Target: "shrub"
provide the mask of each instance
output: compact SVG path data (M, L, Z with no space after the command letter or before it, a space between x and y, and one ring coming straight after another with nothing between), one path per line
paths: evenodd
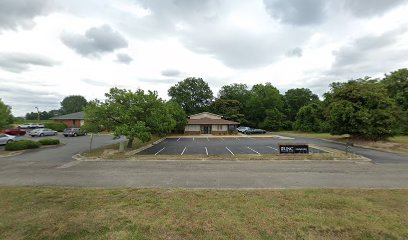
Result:
M5 150L8 151L15 151L27 149L32 149L39 148L41 145L41 143L29 140L20 140L18 141L11 142L7 144L6 143Z
M37 142L41 143L43 145L57 145L61 142L57 139L42 139Z
M61 132L66 128L68 127L63 123L58 122L54 122L52 123L46 123L44 124L45 128L47 128L51 129L55 131Z

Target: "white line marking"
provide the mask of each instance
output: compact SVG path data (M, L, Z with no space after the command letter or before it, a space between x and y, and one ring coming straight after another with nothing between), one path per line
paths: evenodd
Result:
M238 138L234 138L237 139L239 141L241 140Z
M165 149L165 147L163 148L154 154L157 155L158 154Z
M226 148L232 155L236 155L227 147Z
M181 153L180 155L183 155L186 149L186 146Z
M270 146L267 146L267 147L272 149L276 151L277 151L279 150L275 148Z
M224 140L226 139L222 138L221 137L222 141L226 141Z
M195 138L193 138L193 141L195 141Z
M178 138L178 140L176 141L178 141L182 138Z
M246 147L249 149L259 155L262 155L260 153L249 147Z
M206 153L206 155L208 155L208 151L207 147L205 147Z
M208 137L207 136L207 141L210 141Z

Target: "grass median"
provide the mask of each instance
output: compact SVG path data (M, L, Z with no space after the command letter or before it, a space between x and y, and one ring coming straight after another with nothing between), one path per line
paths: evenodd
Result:
M0 239L182 239L408 239L408 190L213 190L169 190L147 189L74 189L52 188L0 188Z

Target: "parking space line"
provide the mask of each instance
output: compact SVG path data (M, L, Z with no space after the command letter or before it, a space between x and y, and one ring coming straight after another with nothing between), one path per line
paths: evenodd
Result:
M163 148L154 154L157 155L158 154L165 149L165 147Z
M224 140L226 139L222 138L221 137L222 141L226 141Z
M178 138L177 141L178 141L182 138Z
M186 146L181 153L180 155L183 155L186 149Z
M250 137L249 136L250 139L255 140L257 139Z
M270 146L267 146L267 147L272 149L276 151L277 151L279 150L275 148Z
M195 141L195 138L193 136L193 141Z
M241 140L238 138L234 138L239 141Z
M226 148L232 155L236 155L227 147Z
M208 137L207 136L207 141L210 141Z
M206 155L208 155L208 151L207 147L205 147L206 153Z
M261 155L261 154L248 146L247 148L259 155Z

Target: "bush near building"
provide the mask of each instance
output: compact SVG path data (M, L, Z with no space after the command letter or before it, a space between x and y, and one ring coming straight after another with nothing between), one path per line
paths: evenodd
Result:
M63 132L64 129L68 126L63 123L57 122L53 122L51 123L46 123L44 124L45 128L48 128L54 130L54 131Z

